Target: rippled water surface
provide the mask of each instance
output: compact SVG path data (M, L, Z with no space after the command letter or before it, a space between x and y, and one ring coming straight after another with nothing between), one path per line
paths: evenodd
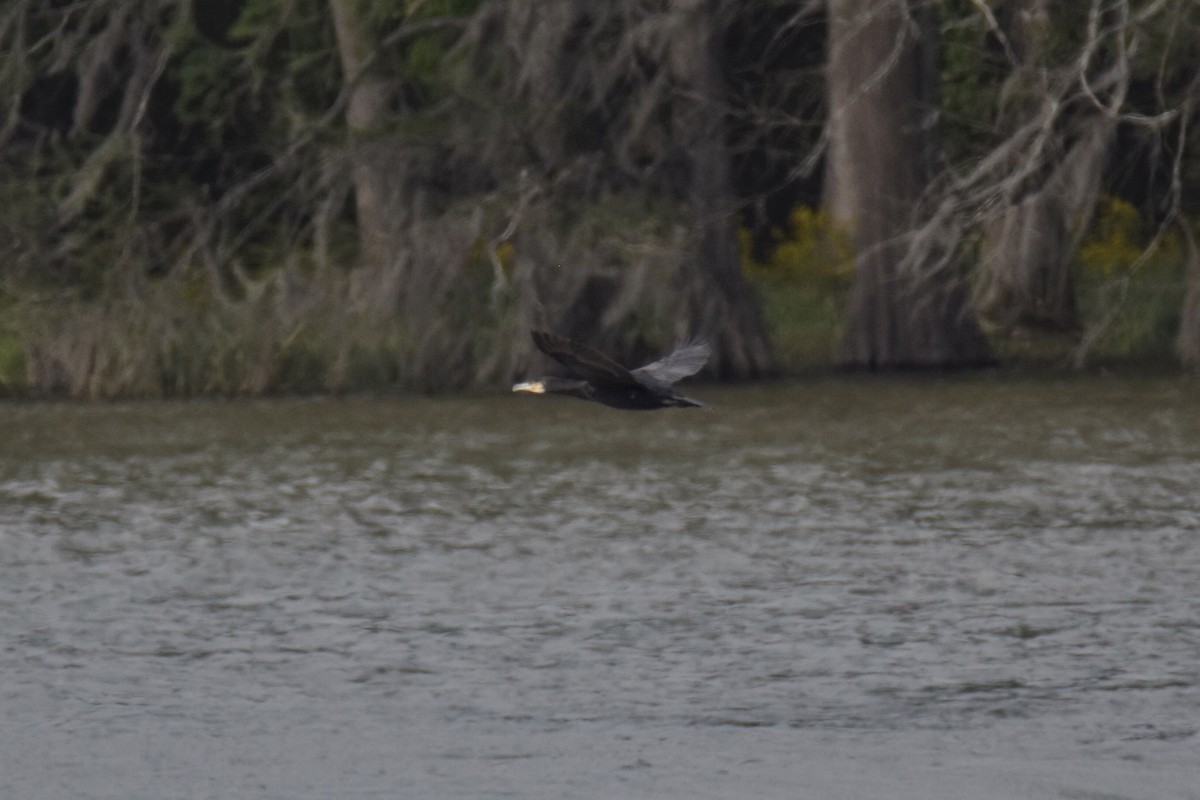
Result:
M156 404L0 405L0 798L1069 798L1200 798L1200 385L1191 379L841 383L692 391L715 409L628 414L560 398L368 399Z

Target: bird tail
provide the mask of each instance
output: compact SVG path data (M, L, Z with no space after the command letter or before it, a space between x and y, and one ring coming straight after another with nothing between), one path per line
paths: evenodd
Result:
M679 395L672 398L672 405L679 407L711 408L706 404L694 399Z

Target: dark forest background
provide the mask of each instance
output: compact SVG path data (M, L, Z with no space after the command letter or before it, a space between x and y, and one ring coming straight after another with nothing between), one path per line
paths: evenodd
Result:
M532 366L531 326L556 330L635 362L690 336L712 342L711 377L735 379L815 369L954 369L995 363L1200 365L1200 119L1200 3L1190 0L1055 2L1048 0L611 0L208 0L7 0L0 8L0 392L95 397L330 391L385 387L437 391L501 385Z

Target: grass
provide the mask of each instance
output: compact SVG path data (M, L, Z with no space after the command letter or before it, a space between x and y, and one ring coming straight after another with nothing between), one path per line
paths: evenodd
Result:
M0 393L13 393L22 388L26 382L25 361L25 353L23 345L18 337L7 331L0 331Z
M680 249L669 227L656 226L651 213L637 227L617 204L600 207L573 229L540 231L500 255L511 280L523 272L540 284L535 292L494 297L492 263L475 250L453 246L473 229L465 224L432 231L425 239L441 244L426 255L432 262L458 259L462 263L416 323L402 319L391 279L339 268L316 269L297 258L243 279L242 291L230 294L202 268L155 278L141 275L93 294L7 291L0 304L0 394L62 394L77 397L151 397L333 392L388 389L444 391L494 384L513 369L511 342L531 315L531 301L562 310L580 302L578 282L552 259L619 282L635 264L644 290L624 299L620 319L607 323L623 331L638 329L651 339L669 329L671 304L662 298ZM1083 332L1048 334L1026 331L992 339L993 349L1004 364L1060 369L1075 362L1083 341L1088 364L1134 370L1150 365L1175 365L1175 344L1186 285L1182 248L1167 236L1146 256L1147 244L1128 209L1110 202L1082 250L1074 271ZM798 209L761 261L751 258L748 233L743 231L743 273L758 296L781 372L788 375L832 369L843 332L845 309L853 276L847 242L818 211Z
M1082 330L1074 332L1046 332L1023 330L989 337L993 350L1002 363L1055 368L1093 364L1119 369L1139 369L1147 365L1176 365L1175 348L1187 280L1181 238L1167 234L1152 242L1134 208L1117 198L1106 198L1073 266ZM821 212L800 208L794 212L786 229L775 232L772 250L762 262L752 258L748 231L742 231L743 272L758 293L781 370L788 374L832 367L843 330L843 317L852 277L848 242Z
M804 372L831 367L842 336L845 299L844 292L832 292L828 289L760 279L753 283L759 297L767 328L779 366L784 373Z

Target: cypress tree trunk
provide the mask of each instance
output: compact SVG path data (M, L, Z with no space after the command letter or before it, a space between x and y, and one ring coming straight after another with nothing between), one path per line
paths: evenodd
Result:
M383 270L396 265L397 251L401 242L405 202L398 196L403 177L392 151L393 144L380 138L379 134L387 115L391 91L388 81L370 66L376 46L354 0L329 0L344 80L349 92L345 115L351 141L351 166L358 228L364 261L374 270Z
M694 335L707 339L714 348L712 367L723 377L751 377L770 371L772 362L759 306L742 277L734 215L735 206L725 119L727 91L721 71L717 37L718 3L713 0L674 0L675 25L669 53L673 76L677 83L676 137L686 154L690 172L688 193L696 228L696 250L682 273L684 311Z
M1113 117L1085 112L1047 148L1046 168L1038 171L1045 179L1019 193L1007 193L998 216L986 226L982 246L982 273L985 283L981 293L980 313L987 322L1005 331L1023 328L1051 331L1070 331L1080 327L1070 265L1099 196L1100 181L1116 127ZM1052 31L1046 0L1022 0L1008 17L1008 40L1019 63L1009 85L1022 87L1011 92L1026 101L1011 103L1007 115L1011 126L1025 125L1044 110L1041 106L1052 94L1044 65L1046 45ZM1028 166L1028 154L1022 151L1011 167L1014 173Z
M1069 264L1078 247L1099 196L1100 178L1115 126L1111 119L1098 118L1071 145L1045 184L1033 193L1005 205L998 218L986 227L981 261L986 283L979 305L985 320L1008 332L1020 328L1053 331L1076 330L1079 325L1074 287Z
M839 361L843 367L872 369L964 367L992 362L992 354L970 307L968 292L954 269L945 268L951 255L924 240L919 251L914 249L922 195L933 175L938 144L935 131L936 33L924 18L928 11L911 0L829 0L830 51L827 72L832 132L828 207L844 216L840 221L854 229L856 269Z
M1186 241L1188 256L1188 282L1183 304L1176 348L1181 361L1186 366L1192 368L1200 368L1200 250L1186 221L1181 225Z

